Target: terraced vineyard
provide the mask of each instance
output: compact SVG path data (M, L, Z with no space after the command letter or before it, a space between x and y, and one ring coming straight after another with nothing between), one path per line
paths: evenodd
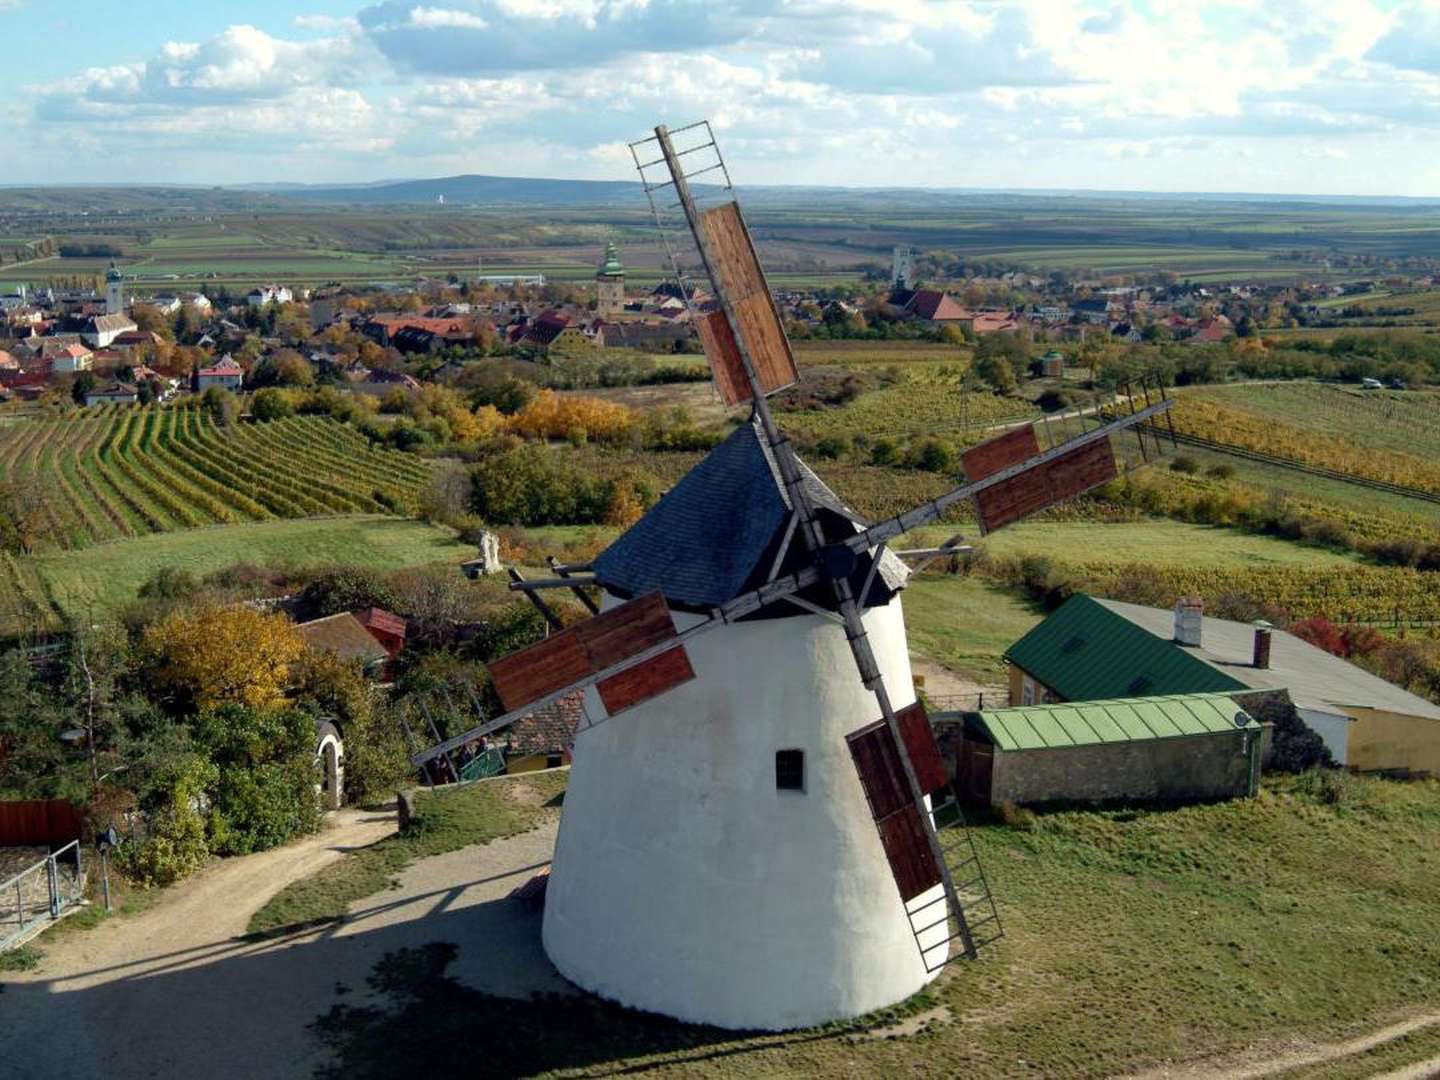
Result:
M1263 599L1296 619L1318 616L1340 623L1357 622L1387 625L1393 622L1434 624L1440 621L1440 597L1433 583L1434 575L1408 568L1362 565L1341 566L1327 565L1166 565L1147 562L1056 562L1079 589L1094 595L1133 599L1137 586L1143 586L1146 594L1142 602L1168 607L1181 596L1200 596L1213 605L1233 596ZM1004 580L1013 578L1013 567L997 562L985 571Z
M915 374L905 371L898 382L864 393L852 401L839 407L781 413L777 420L787 432L815 437L866 434L872 437L970 433L976 442L985 437L984 429L1004 422L1038 418L1039 410L1024 400L999 396L984 390L961 390L958 372L942 378L933 373Z
M44 508L46 547L72 549L98 542L208 525L338 514L410 512L430 474L427 463L397 451L372 447L365 438L344 424L322 417L298 417L277 422L220 428L198 407L150 408L109 406L0 429L0 476L40 476L47 496Z
M1440 467L1433 456L1440 451L1440 412L1435 394L1362 392L1326 385L1296 384L1292 385L1211 388L1178 396L1172 414L1177 432L1374 481L1440 493Z
M31 560L17 558L6 552L0 552L0 635L24 634L28 633L42 635L58 628L59 617L47 594Z

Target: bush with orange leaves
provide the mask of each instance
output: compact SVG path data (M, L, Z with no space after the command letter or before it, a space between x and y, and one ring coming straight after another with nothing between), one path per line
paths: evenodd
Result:
M283 614L261 612L247 606L208 604L188 610L174 611L146 629L141 647L151 685L170 696L182 710L212 708L229 704L265 709L280 706L289 682L291 666L305 654L308 645L293 623Z
M615 444L625 441L635 425L634 413L626 406L592 397L577 395L561 395L552 390L540 390L526 406L508 419L507 428L513 434L542 439L573 439L578 431L586 440Z

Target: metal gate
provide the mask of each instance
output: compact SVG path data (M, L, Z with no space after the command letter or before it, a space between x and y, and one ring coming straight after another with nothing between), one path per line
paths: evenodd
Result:
M79 841L72 841L0 884L0 952L22 942L42 925L59 919L64 912L82 901L84 888L84 880L81 851Z

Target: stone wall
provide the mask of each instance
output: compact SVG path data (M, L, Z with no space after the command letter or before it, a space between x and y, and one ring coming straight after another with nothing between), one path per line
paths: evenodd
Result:
M1007 802L1024 805L1136 801L1187 802L1225 799L1253 795L1258 786L1261 751L1259 733L1249 729L1222 733L1061 748L1018 751L995 750L991 792L992 804Z

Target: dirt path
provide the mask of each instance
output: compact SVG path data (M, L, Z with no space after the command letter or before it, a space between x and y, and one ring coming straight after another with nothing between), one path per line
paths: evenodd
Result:
M45 956L38 969L6 978L0 998L0 1077L82 1076L99 1074L150 1076L180 1067L179 1047L204 1047L213 1035L214 1011L233 1009L235 999L183 1000L155 994L153 987L180 979L180 973L217 964L238 950L234 936L243 933L251 913L279 889L341 857L346 850L374 842L395 829L394 814L347 811L334 813L323 831L294 844L260 854L217 862L169 891L154 907L134 917L110 920L89 931L70 933L41 943ZM210 1071L207 1064L192 1075Z
M964 708L974 708L981 694L987 707L1005 707L1008 703L1008 688L1002 685L978 683L931 660L912 654L911 659L912 674L923 677L925 693L929 699L936 701L938 705L950 707L950 702L961 700Z
M260 942L241 941L250 915L279 888L394 830L394 815L340 811L326 832L283 849L219 863L172 890L151 911L56 940L38 969L10 979L0 997L0 1078L149 1077L306 1077L324 1058L307 1026L335 1003L367 1000L366 979L385 952L445 940L461 947L449 974L491 994L527 996L534 991L567 992L567 986L547 963L539 944L538 913L504 897L551 859L556 827L554 818L530 833L424 860L401 873L397 887L357 903L345 922Z
M1295 1069L1325 1064L1368 1052L1415 1032L1440 1024L1440 1011L1421 1014L1345 1041L1324 1044L1292 1039L1288 1045L1257 1047L1245 1054L1228 1054L1210 1061L1159 1067L1132 1075L1125 1080L1258 1080ZM1373 1080L1425 1080L1440 1074L1440 1059L1432 1059L1376 1076Z

